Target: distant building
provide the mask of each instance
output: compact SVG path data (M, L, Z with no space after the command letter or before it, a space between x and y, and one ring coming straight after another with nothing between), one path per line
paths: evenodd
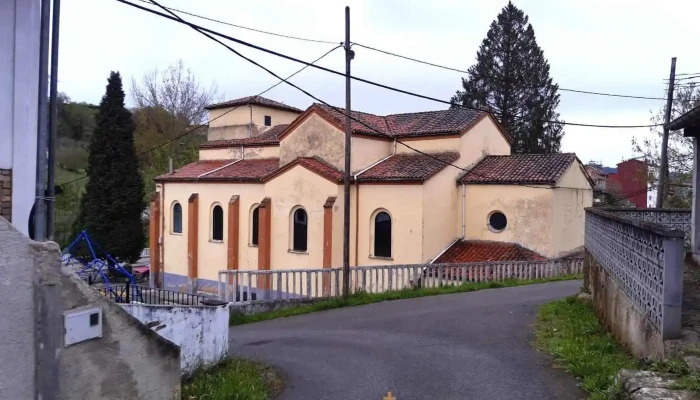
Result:
M584 208L592 205L592 184L576 154L510 154L511 138L490 114L465 108L381 116L354 111L352 124L350 262L352 266L419 264L437 260L441 262L535 260L565 255L583 245ZM343 248L343 222L344 114L318 103L303 111L266 98L249 97L209 106L210 118L225 115L209 125L208 141L200 146L200 160L157 178L157 195L152 202L151 225L151 260L155 274L163 272L163 285L173 288L187 287L191 290L216 290L217 274L221 269L262 270L341 267Z
M586 171L589 175L594 183L594 204L611 204L643 208L647 208L648 187L647 183L648 177L648 167L645 162L637 159L630 159L617 164L617 168L605 167L598 163L590 161L586 167Z

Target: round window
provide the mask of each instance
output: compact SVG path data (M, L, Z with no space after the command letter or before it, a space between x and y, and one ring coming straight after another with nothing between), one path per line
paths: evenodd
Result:
M491 231L496 232L501 232L506 228L507 224L507 218L502 212L498 211L494 211L489 215L488 220L488 226Z

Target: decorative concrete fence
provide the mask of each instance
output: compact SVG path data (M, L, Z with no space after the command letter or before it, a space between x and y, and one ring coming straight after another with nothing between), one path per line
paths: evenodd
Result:
M355 267L350 268L350 285L351 292L379 293L416 287L436 287L448 285L459 285L470 282L479 282L502 281L508 279L522 280L554 277L577 274L583 272L583 260L573 259L569 260L551 260L539 262L495 262L483 263L394 265ZM343 275L341 267L321 269L272 270L223 270L218 273L219 298L225 301L236 303L247 303L267 300L312 299L337 296L342 293Z
M669 230L678 230L685 233L685 240L686 244L690 245L691 223L692 213L690 209L639 208L638 208L602 208L600 209L620 217L632 220L654 223L660 225Z
M663 340L679 338L681 327L682 282L684 251L683 244L685 233L679 230L672 230L659 223L641 221L645 214L632 214L638 219L629 219L619 212L590 208L586 210L585 231L585 285L591 292L593 302L605 324L621 340L628 345L635 355L663 358Z

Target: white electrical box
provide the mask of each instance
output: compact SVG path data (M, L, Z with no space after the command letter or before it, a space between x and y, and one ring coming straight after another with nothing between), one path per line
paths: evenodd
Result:
M64 332L65 330L64 346L68 346L91 339L102 337L102 311L100 307L94 307L94 308L65 311L64 314Z

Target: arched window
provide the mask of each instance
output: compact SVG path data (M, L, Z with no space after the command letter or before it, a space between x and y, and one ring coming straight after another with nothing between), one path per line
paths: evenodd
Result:
M256 246L258 245L259 241L259 209L257 204L253 206L251 214L250 221L250 244Z
M292 245L292 249L295 251L307 251L307 241L308 223L308 219L307 212L302 208L297 208L293 213L293 223L292 232L293 236Z
M223 209L220 205L216 205L212 208L212 212L211 216L212 220L211 225L212 229L211 233L211 237L213 241L223 241Z
M386 212L382 211L377 213L374 219L374 256L379 257L391 257L392 227L391 216Z
M175 202L172 208L172 233L182 233L182 207L179 202Z

